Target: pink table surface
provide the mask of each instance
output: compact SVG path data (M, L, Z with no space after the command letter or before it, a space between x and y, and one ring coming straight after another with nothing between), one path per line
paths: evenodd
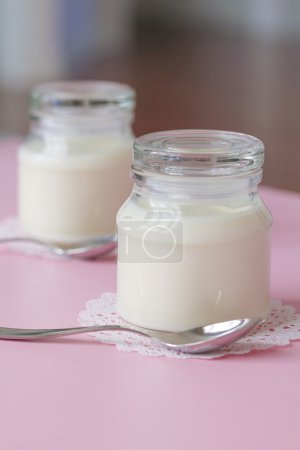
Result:
M232 450L277 449L300 450L299 404L300 400L300 342L295 342L289 346L215 360L181 360L145 357L134 353L123 353L110 346L97 343L89 337L83 336L48 342L26 342L0 341L0 446L1 450L20 450L169 449L191 448ZM76 325L79 310L84 309L86 300L99 297L102 292L116 290L116 265L114 259L100 262L54 261L12 253L2 248L0 252L0 306L1 324L5 326L44 327ZM273 238L272 269L272 296L294 305L300 310L300 194L262 188L261 192L275 219ZM0 219L16 213L16 140L11 139L0 142Z

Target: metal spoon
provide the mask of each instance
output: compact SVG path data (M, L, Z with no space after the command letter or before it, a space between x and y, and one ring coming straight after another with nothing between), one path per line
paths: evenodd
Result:
M135 333L144 336L151 337L167 348L180 351L186 353L202 353L212 351L224 346L230 344L244 336L257 326L262 320L258 318L246 318L242 319L234 320L224 322L211 324L181 332L169 332L159 331L143 328L124 322L124 325L111 325L79 327L59 329L29 329L7 328L0 328L0 339L15 340L36 340L44 338L55 337L85 333L111 331L122 331Z
M0 238L0 244L11 243L17 242L22 243L35 244L43 247L50 252L59 256L66 257L71 257L81 259L87 259L102 256L109 253L116 247L117 241L117 236L114 234L112 234L79 243L72 247L68 247L64 248L58 245L54 245L34 238L26 237L14 237Z

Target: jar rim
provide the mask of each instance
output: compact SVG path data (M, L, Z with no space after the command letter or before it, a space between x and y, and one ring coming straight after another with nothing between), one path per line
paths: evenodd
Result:
M96 115L102 112L104 108L112 108L116 107L129 110L133 109L135 105L135 90L129 85L117 82L109 81L60 81L41 84L34 87L31 93L31 103L30 110L32 118L37 118L46 115L66 115L71 114L75 116L83 114L92 115Z
M132 169L134 173L143 172L180 176L222 176L253 172L261 169L264 161L264 145L261 140L253 136L242 133L217 130L205 130L191 129L189 130L174 130L164 131L147 134L138 138L134 142L134 162Z

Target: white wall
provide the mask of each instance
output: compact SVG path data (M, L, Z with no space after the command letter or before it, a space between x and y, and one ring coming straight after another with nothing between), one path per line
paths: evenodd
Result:
M125 50L130 43L132 35L132 23L134 19L137 0L0 0L0 89L24 90L29 88L36 83L67 77L72 78L72 69L93 59L100 58L106 54Z
M60 77L65 73L65 67L63 57L60 48L60 29L58 4L56 0L0 0L0 79L1 85L14 88L45 79Z

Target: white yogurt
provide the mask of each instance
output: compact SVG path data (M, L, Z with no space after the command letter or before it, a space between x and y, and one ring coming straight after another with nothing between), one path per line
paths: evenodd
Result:
M22 146L19 153L19 217L24 230L32 236L48 241L64 244L75 243L92 237L115 232L115 217L118 209L130 192L131 186L129 175L132 141L123 137L107 137L103 136L87 137L83 137L64 139L60 141L56 138L48 142L30 141Z
M176 215L178 220L182 225L182 234L173 227L176 239L175 252L166 259L152 259L145 255L145 246L154 253L158 249L160 257L172 250L170 235L163 228L157 233L148 233L146 241L142 239L151 224L144 220L147 210L156 208L150 200L147 206L140 201L128 200L119 211L117 220L119 229L118 296L118 311L127 321L144 327L172 331L178 331L211 323L245 317L264 317L269 310L269 254L270 248L269 229L271 222L271 216L259 198L250 201L237 197L224 201L221 206L216 202L202 202L183 206L177 205ZM164 202L165 209L174 210L175 207ZM129 226L123 226L124 221L128 221ZM157 225L164 223L158 221ZM172 227L168 222L167 227Z

